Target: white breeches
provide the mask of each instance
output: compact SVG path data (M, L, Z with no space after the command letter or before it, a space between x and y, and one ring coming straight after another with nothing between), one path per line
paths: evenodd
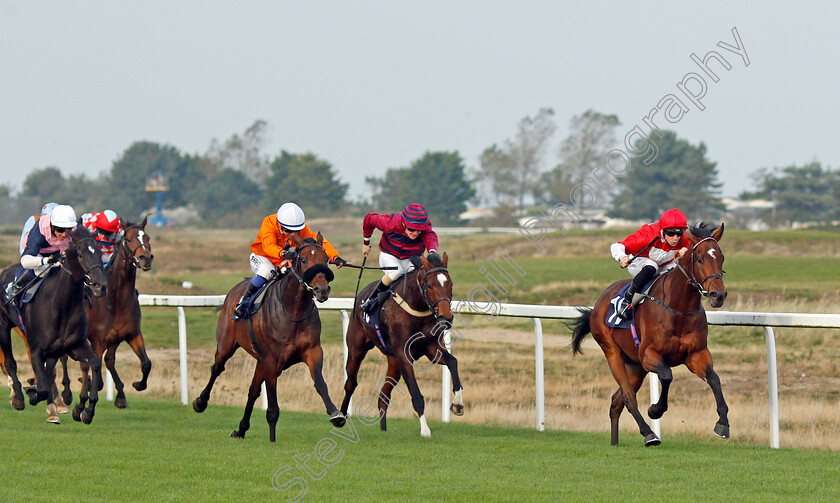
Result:
M672 260L660 266L653 260L647 257L638 257L626 268L632 277L634 277L646 266L652 266L657 269L657 275L670 270L676 267L676 262Z
M266 257L251 253L249 260L252 271L256 274L267 280L271 279L274 274L276 269L274 264Z
M392 283L397 280L401 276L414 269L414 268L409 259L399 259L392 255L385 253L380 250L379 261L380 267L398 267L394 270L384 271L386 276L388 276Z

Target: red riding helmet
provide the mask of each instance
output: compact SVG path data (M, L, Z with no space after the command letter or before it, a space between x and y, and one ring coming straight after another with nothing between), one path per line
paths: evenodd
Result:
M99 213L96 219L96 227L101 230L108 232L116 233L120 227L119 219L116 213L111 210L106 210L100 213Z
M676 228L681 229L687 229L687 220L685 215L678 209L669 209L663 213L659 221L660 227L662 229Z

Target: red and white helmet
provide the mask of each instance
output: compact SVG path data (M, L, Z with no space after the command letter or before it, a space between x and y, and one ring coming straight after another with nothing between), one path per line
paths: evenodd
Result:
M95 224L96 228L108 232L115 233L119 231L120 227L119 217L117 215L113 210L105 210L97 215Z

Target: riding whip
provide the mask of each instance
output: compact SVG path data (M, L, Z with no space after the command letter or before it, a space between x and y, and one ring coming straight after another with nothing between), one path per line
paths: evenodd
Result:
M628 262L628 266L637 258L651 247L659 238L658 235L639 252L631 258Z

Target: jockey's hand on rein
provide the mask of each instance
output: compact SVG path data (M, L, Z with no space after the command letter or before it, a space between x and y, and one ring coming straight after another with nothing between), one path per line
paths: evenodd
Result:
M298 255L297 254L296 248L293 247L288 250L284 252L281 258L282 258L291 262L294 262Z
M336 265L339 270L341 268L348 263L348 262L339 256L333 261L332 262Z
M49 264L53 264L57 263L60 259L60 254L56 253L57 254L54 254L49 257L48 258L46 263Z

